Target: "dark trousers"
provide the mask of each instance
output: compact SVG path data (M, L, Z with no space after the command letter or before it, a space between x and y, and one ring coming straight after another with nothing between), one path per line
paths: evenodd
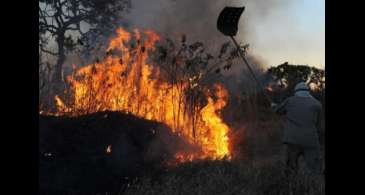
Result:
M320 151L320 147L313 147L305 146L294 144L286 143L286 165L287 167L286 174L292 176L297 174L298 173L299 165L299 157L303 155L306 166L310 172L312 174L319 175L321 172Z

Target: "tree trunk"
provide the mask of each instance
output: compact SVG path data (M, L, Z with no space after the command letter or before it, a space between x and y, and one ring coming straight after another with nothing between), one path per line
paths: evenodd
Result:
M56 41L57 41L58 49L57 63L55 65L55 70L52 77L53 89L56 94L58 94L63 91L63 84L62 86L63 80L63 65L65 61L66 57L65 55L64 40L65 40L64 33L59 33L59 34Z
M55 66L55 71L53 77L53 81L57 83L58 82L62 82L62 73L63 63L65 62L65 58L64 41L64 36L62 35L57 38L58 50L58 57L57 62Z

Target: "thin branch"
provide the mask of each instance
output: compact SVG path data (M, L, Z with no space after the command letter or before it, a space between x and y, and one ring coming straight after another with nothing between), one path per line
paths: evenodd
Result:
M67 27L64 29L69 30L79 31L81 29L77 28Z
M62 8L61 4L59 0L57 0L55 3L55 7L56 11L54 15L54 19L56 20L58 27L63 28L64 24L64 22L62 16Z
M64 27L65 25L66 27L73 24L76 24L88 18L90 16L83 14L79 15L78 15L69 19L69 20L64 23Z
M59 53L50 51L45 49L42 47L40 47L41 51L55 56L59 55Z
M47 31L48 31L52 34L56 34L58 29L54 26L46 24L42 22L41 24L40 22L40 27L46 30Z

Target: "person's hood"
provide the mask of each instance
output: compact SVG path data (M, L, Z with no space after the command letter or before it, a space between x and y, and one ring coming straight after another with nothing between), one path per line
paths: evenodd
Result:
M303 90L305 91L309 91L309 89L308 85L304 82L299 82L295 87L295 92Z
M312 97L309 91L297 91L296 93L295 91L295 96L302 97Z
M308 86L305 82L301 82L296 85L294 91L295 89L295 96L304 97L312 97L309 91L310 90Z

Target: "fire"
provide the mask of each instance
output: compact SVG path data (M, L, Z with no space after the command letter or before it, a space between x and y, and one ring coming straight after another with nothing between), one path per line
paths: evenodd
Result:
M110 154L112 152L112 148L111 145L108 145L106 151L107 154Z
M224 87L219 84L215 84L213 92L205 89L205 94L207 97L207 103L200 108L194 110L194 113L187 111L186 107L189 103L184 93L189 88L197 87L195 83L192 87L187 81L181 85L165 81L161 78L160 67L149 65L149 52L154 51L156 42L160 40L160 36L152 30L141 32L138 29L131 33L121 28L117 29L117 36L111 40L106 52L114 55L107 55L104 60L97 63L88 65L75 70L67 79L71 89L68 95L72 97L67 106L57 95L55 98L57 107L59 112L77 115L107 110L128 112L146 119L159 121L165 123L177 134L184 137L191 143L201 147L201 151L187 154L182 152L175 155L178 161L185 161L206 158L219 159L225 157L230 158L229 142L228 137L229 127L221 118L220 111L226 104L228 94ZM133 43L134 47L128 45Z
M63 113L70 112L71 110L71 109L67 107L60 97L57 95L56 94L55 99L56 105L59 112Z

